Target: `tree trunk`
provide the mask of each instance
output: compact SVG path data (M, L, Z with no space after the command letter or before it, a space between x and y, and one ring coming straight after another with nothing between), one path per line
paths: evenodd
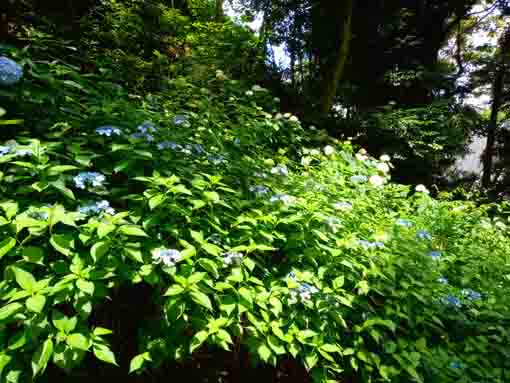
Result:
M225 18L224 9L224 0L216 0L216 9L215 20L218 22L223 22Z
M335 4L336 24L339 25L339 38L336 51L331 60L326 60L321 71L322 73L322 93L320 109L322 113L329 113L334 103L339 84L342 79L350 48L352 25L353 0L345 0L345 2L339 2Z

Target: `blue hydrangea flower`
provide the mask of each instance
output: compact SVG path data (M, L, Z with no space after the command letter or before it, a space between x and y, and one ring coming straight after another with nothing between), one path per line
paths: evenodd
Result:
M462 304L459 298L451 294L450 294L442 298L441 299L442 303L448 306L450 306L455 308L459 308L463 305Z
M354 183L361 183L366 182L368 181L368 177L363 175L355 175L350 177L350 181Z
M271 173L274 174L285 177L288 176L288 168L284 165L277 165L271 169Z
M442 284L448 284L449 282L447 278L445 277L440 277L439 279L438 277L438 282Z
M413 222L412 222L408 220L402 219L398 219L396 222L397 225L404 227L409 228L413 226Z
M175 249L170 249L162 248L160 249L156 249L153 253L153 263L158 264L163 263L164 265L169 267L174 266L177 262L181 260L182 258L181 252Z
M157 147L159 150L170 149L176 151L182 150L182 146L172 141L163 141L157 145Z
M341 201L343 202L338 202L333 205L334 209L339 210L351 210L353 207L352 203L348 202L345 202Z
M42 221L46 221L49 217L49 216L48 212L42 211L33 211L28 214L31 218Z
M180 125L187 124L188 122L188 120L186 116L184 115L175 115L173 118L173 123L176 125Z
M111 215L115 215L115 210L112 208L107 200L103 200L101 201L95 202L82 206L78 208L78 212L85 215L95 215L99 214L104 213Z
M97 128L96 131L97 134L106 136L110 137L115 135L120 136L122 133L121 129L117 127L110 125L106 125Z
M270 198L270 202L274 203L275 202L280 202L284 204L284 205L288 205L292 203L293 199L294 198L289 195L285 194L276 194Z
M416 235L417 237L418 238L424 240L432 240L432 237L430 233L426 230L419 230Z
M21 66L14 61L6 57L2 56L0 59L0 85L7 86L13 85L17 83L22 78L23 74L23 70Z
M434 260L437 261L441 259L442 255L443 254L439 251L432 251L427 254Z
M239 146L241 142L240 138L235 138L233 142L236 146Z
M146 133L155 133L157 130L157 128L154 123L153 123L149 121L145 121L144 123L140 124L137 128L138 131L145 134Z
M208 156L208 159L212 164L217 165L223 164L227 162L226 158L224 156L216 154L212 154Z
M452 369L461 369L462 367L461 363L458 361L455 361L451 362L449 367Z
M243 254L238 252L228 252L223 254L223 258L224 262L225 265L238 264L240 263L243 257Z
M296 289L291 289L290 293L292 302L293 301L297 301L298 296L302 302L310 300L314 294L318 293L319 291L316 287L307 283L301 283L299 287Z
M15 155L18 156L22 157L25 156L29 156L33 155L33 154L32 150L26 149L20 149L15 152Z
M297 274L296 276L295 272L290 272L287 274L287 278L291 279L295 279L297 278Z
M480 293L469 288L465 289L461 289L460 293L469 300L472 301L479 300L483 297L482 296Z
M194 144L192 147L192 152L198 155L201 155L206 153L206 151L203 145L199 144Z
M256 194L257 196L261 196L269 193L269 188L263 185L254 185L256 186L252 186L249 188L250 192L252 192Z
M380 242L371 242L367 240L359 240L358 243L360 245L366 249L371 249L382 248L384 247L384 243Z
M91 185L93 187L101 187L106 179L105 176L100 173L96 172L82 172L74 177L74 182L76 187L81 189L85 189L87 184Z
M9 146L0 146L0 156L3 156L10 153L11 151L11 147Z

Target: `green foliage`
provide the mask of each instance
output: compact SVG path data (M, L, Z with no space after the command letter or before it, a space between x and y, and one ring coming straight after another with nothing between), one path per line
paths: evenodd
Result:
M486 206L432 199L423 191L388 182L388 163L354 152L351 143L328 139L329 147L309 148L311 140L295 116L277 114L276 102L268 91L256 86L249 90L223 72L205 71L200 77L182 76L164 80L164 92L129 98L128 92L98 77L82 75L65 63L42 62L17 85L6 90L8 98L22 101L7 108L28 120L15 131L3 132L9 151L0 156L0 346L0 382L25 382L44 375L51 363L69 372L91 356L114 366L122 359L113 352L116 336L99 318L106 305L115 304L121 291L136 285L150 288L143 298L155 308L138 324L138 348L125 372L138 373L157 368L172 360L180 361L198 352L247 349L255 361L276 366L285 356L302 363L317 383L341 380L407 382L509 381L508 331L510 274L508 221L490 216ZM41 98L56 109L50 109L44 122L55 117L55 125L48 129L25 113L40 99L34 92L37 76L44 72L56 82L41 87ZM28 67L39 60L26 53L14 52ZM119 128L121 133L99 134L97 127ZM116 87L117 93L101 92Z

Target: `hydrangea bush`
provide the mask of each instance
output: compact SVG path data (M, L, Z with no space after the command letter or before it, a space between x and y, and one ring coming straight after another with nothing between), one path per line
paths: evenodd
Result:
M42 376L50 363L70 372L92 357L142 375L173 360L181 361L200 352L224 349L235 354L247 349L252 362L275 365L290 358L305 367L315 382L510 382L510 294L510 247L506 206L493 207L432 199L424 187L412 188L391 183L387 156L378 160L344 142L331 139L326 146L317 147L295 116L278 115L274 98L260 87L247 91L240 83L212 73L207 90L182 77L168 83L169 91L130 102L126 114L137 118L123 121L113 112L109 122L105 110L91 106L79 127L59 123L39 137L22 137L0 144L0 293L0 381L23 382ZM119 334L101 317L106 304L114 304L122 290L145 285L143 301L151 304L151 310L133 333ZM129 337L139 344L136 353L118 347L118 336Z

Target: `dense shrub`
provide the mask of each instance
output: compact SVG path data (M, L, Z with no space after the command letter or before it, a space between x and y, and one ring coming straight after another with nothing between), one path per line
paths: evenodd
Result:
M31 119L7 132L0 148L0 299L0 381L21 382L43 375L49 362L69 372L92 356L111 365L129 358L129 365L120 362L120 368L141 374L202 352L248 350L252 361L275 365L288 358L298 361L318 383L345 379L362 382L505 382L509 381L510 247L507 222L472 203L433 200L423 186L414 189L389 182L390 158L375 159L345 143L330 139L328 145L316 148L296 117L277 114L277 102L265 88L246 89L221 71L210 70L202 78L178 77L165 83L166 92L135 97L117 86L117 93L100 93L99 84L74 71L64 72L71 77L34 85L38 71L29 71L24 79L6 90L11 100L9 113L20 114L32 102L25 92L39 85L42 93L55 89L64 91L62 103L72 102L81 113L58 104L52 111L55 125L28 133L38 123ZM105 315L132 286L144 286L136 332L117 334ZM138 344L137 351L122 347L122 337ZM55 63L44 63L50 77ZM118 319L126 323L135 318L125 317Z

